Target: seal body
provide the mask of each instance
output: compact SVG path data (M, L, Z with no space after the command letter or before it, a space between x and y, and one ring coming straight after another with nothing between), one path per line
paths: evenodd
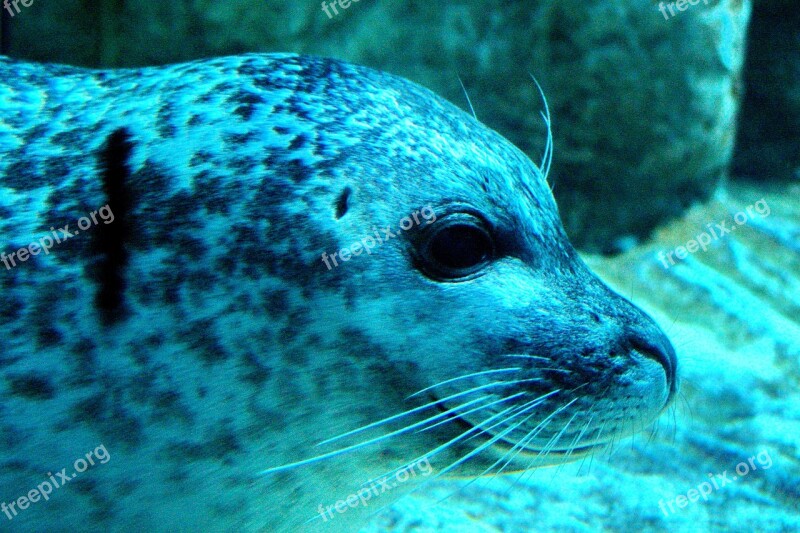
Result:
M28 529L184 529L296 531L305 527L347 531L427 477L419 464L440 475L519 470L585 455L655 419L673 397L677 386L675 352L654 322L592 275L568 243L542 171L504 139L432 93L400 78L333 60L287 55L245 55L139 70L97 71L0 59L0 291L0 440L0 520ZM363 490L384 479L382 490Z

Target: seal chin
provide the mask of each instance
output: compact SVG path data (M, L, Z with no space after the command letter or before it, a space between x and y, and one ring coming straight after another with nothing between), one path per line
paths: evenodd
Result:
M510 438L502 433L482 428L463 417L458 417L459 422L469 431L478 436L479 443L475 447L484 451L485 455L482 459L483 464L491 464L486 471L504 472L509 473L522 472L532 468L558 465L582 459L607 448L608 442L587 443L565 446L557 444L543 447L523 439Z
M547 450L539 448L524 446L520 447L517 443L501 439L492 447L492 452L501 458L516 454L505 471L509 473L524 471L533 467L550 466L562 464L582 459L606 448L607 444L597 444L583 445L566 448L556 448Z
M522 441L502 436L492 444L495 451L504 454L519 452L515 459L524 459L526 464L530 464L532 460L535 466L550 464L559 464L582 458L606 447L606 442L564 446L556 445L549 447L541 447Z

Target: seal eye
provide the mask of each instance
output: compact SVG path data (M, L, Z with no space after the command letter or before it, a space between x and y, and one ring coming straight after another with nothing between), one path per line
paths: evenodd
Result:
M473 276L493 258L494 254L493 240L488 230L474 217L459 217L449 222L443 220L441 227L436 229L424 243L421 250L422 269L429 277L440 279L459 280Z

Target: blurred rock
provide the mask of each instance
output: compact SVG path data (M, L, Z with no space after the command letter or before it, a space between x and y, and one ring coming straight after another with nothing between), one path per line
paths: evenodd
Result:
M327 16L318 2L269 2L250 0L105 1L94 4L73 0L35 3L13 19L15 56L87 65L126 66L172 62L206 56L253 51L291 51L337 57L403 75L466 107L458 76L463 77L479 117L538 161L544 144L539 95L528 75L533 72L544 86L552 107L557 149L552 176L567 229L577 244L588 249L614 251L613 241L620 235L643 236L668 217L677 216L695 200L704 199L730 163L740 93L745 31L750 13L750 0L717 0L671 8L630 0L571 0L512 3L495 0L476 2L358 2Z
M732 173L752 178L795 180L800 178L800 7L795 0L756 0L748 37L748 47L745 70L745 98L741 112Z

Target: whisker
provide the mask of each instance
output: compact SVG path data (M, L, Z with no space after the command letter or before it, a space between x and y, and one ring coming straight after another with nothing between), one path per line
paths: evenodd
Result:
M598 442L602 442L602 438L603 432L607 423L607 419L597 430L597 437L595 440ZM595 455L595 452L593 451L590 456L589 465L587 469L587 475L591 470L591 469Z
M552 360L543 357L524 354L507 354L503 357L519 358L539 360L547 362L552 362ZM571 373L568 369L552 367L535 367L536 370L545 370L564 373L569 374Z
M441 421L437 422L430 426L417 430L418 433L432 429L438 426L452 421L458 418L463 418L465 416L474 412L482 410L486 408L486 405L476 407L464 412L458 411L456 415L451 418ZM474 436L467 439L468 440L474 438ZM519 407L520 406L516 406L515 409Z
M447 416L452 413L476 403L487 400L485 396L470 401L416 423L366 441L359 443L303 460L279 466L266 469L259 474L264 475L293 468L333 457L349 451L361 448L365 446L379 442L409 431L436 419Z
M518 367L510 367L501 369L487 370L473 373L446 380L417 391L406 398L407 400L430 390L434 388L458 381L464 379L486 375L494 373L517 371L522 369Z
M470 109L472 114L476 121L477 120L478 120L474 109L464 84L459 75L457 77L464 93Z
M462 464L466 461L489 447L522 424L527 419L524 419L492 437L486 442L472 450L461 458L454 462L444 469L439 471L435 477L430 480L433 481L451 470ZM534 408L542 402L535 400L528 402L528 403L526 408L513 415L515 418L525 412ZM451 495L452 494L439 501L439 503Z
M544 104L545 112L540 112L541 115L547 127L547 138L540 169L546 181L547 180L551 166L554 149L552 130L552 121L547 100L543 90L541 86L533 75L529 74L536 85Z
M555 470L553 479L555 479L555 475L556 475L562 471L562 467L568 462L570 461L570 458L575 449L576 443L585 430L585 429L588 426L584 425L584 429L576 436L568 446L567 450L564 454L564 460L559 464ZM565 433L567 429L575 419L579 415L584 413L580 411L577 411L570 420L565 426L561 433Z
M465 436L477 430L477 425L473 427L447 442L409 462L383 475L374 478L362 484L361 487L373 484L380 479L384 479L394 474L399 471L407 468L423 459L433 457ZM518 407L518 406L507 408L500 412L493 415L481 423L482 424L490 422L494 419L502 416ZM375 516L393 504L388 503L374 510L369 516ZM407 493L407 495L415 493L429 482L433 480L431 479L419 484L418 486ZM525 394L524 391L506 398L503 398L494 403L510 400Z
M578 437L577 437L567 446L567 450L564 454L564 458L554 470L551 482L555 481L555 477L561 472L564 466L572 455L572 452L575 451L575 442ZM554 447L565 433L577 416L584 413L581 411L577 411L562 428L553 444Z
M601 444L602 433L607 423L607 418L598 429L597 432L597 436L594 441ZM587 469L587 473L591 471L591 468L595 454L598 448L594 446L591 451L589 455L589 465ZM585 464L586 458L584 457L579 468L579 472L582 472ZM602 392L601 397L605 397L610 389L610 385ZM597 405L596 403L592 407L589 412L591 413ZM592 419L595 417L592 415ZM587 426L591 422L591 419Z
M377 480L387 477L416 463L423 459L433 457L440 452L468 435L479 430L479 426L473 426L447 442L420 456L384 474L371 479L363 483L362 486L371 484ZM515 399L526 394L525 392L520 392L511 396L499 399L484 406L485 408L495 404ZM512 406L491 416L481 424L487 423L509 412L518 408L518 406ZM480 430L479 434L484 432L486 430Z
M652 443L657 437L660 427L660 418L657 418L651 426L651 430L648 437L647 442L648 445L652 444Z
M514 380L510 381L504 381L494 382L470 389L439 399L433 401L426 404L369 424L334 437L324 440L316 445L321 446L353 435L354 434L388 423L408 415L416 413L450 400L476 392L497 386L508 385L512 385L520 382L524 380Z
M573 398L571 401L555 410L543 420L536 425L520 442L520 447L517 451L504 465L501 470L511 462L527 445L530 442L550 423L557 414L568 408L580 398ZM533 467L534 463L541 457L546 456L542 453L550 447L553 440L552 437L547 445L528 463L528 465L520 474L505 492L506 494L515 487L518 482L522 481L527 474L532 476L535 469Z
M551 396L556 394L562 390L557 388L556 390L545 394L527 403L517 407L520 409L522 409L534 402L541 403L546 399ZM497 426L507 422L512 418L518 416L516 415L520 413L515 413L513 416L505 420L500 421L485 429L488 431L493 429ZM470 440L476 436L473 436L466 440Z
M569 458L574 450L580 447L580 443L589 427L590 427L595 415L592 412L595 406L591 406L593 407L588 411L587 415L591 415L588 421L584 424L583 428L570 445L571 448L566 457Z
M549 439L543 448L539 452L536 457L529 462L524 475L528 473L528 471L532 477L534 469L533 464L541 458L546 458L558 442L563 434L566 430L567 425L561 431ZM544 424L539 432L548 424L552 421L553 417L559 413L567 409L580 398L576 397L566 404L560 407L548 416L543 422ZM523 479L521 475L520 480Z
M548 362L552 362L552 359L544 358L546 357L524 354L504 354L503 357L517 358L534 359L543 361Z
M477 476L461 487L457 492L461 491L484 476L502 461L520 445L521 441L518 441L511 449L507 451L494 463ZM541 404L547 397L560 391L559 389L525 404L525 406L535 407ZM514 430L531 418L536 413L532 413L526 417L507 430L507 431L501 434L502 437L509 432ZM517 454L521 452L522 448L521 446L514 455L508 459L501 469L494 474L491 479L497 476L513 459ZM518 416L521 413L516 413L514 417ZM506 422L511 419L508 419L501 422ZM535 401L536 405L530 405L534 403ZM445 499L451 496L452 494L446 497Z
M544 427L540 428L537 426L517 444L521 446L517 451L501 468L495 475L499 474L511 461L515 457L519 454L530 441L534 439L543 428ZM563 410L567 408L579 398L575 398L569 403L550 415L552 416L556 414L561 410ZM567 424L562 430L562 434L572 422L579 413L580 412L576 412ZM589 384L588 382L583 384L572 389L567 392L572 393ZM575 439L579 439L582 437L583 433L591 422L592 417L579 435ZM567 452L564 458L568 459L572 452L574 448L574 443ZM588 412L591 413L595 406ZM544 422L549 422L546 418ZM536 459L541 455L541 451L539 456L538 454Z

